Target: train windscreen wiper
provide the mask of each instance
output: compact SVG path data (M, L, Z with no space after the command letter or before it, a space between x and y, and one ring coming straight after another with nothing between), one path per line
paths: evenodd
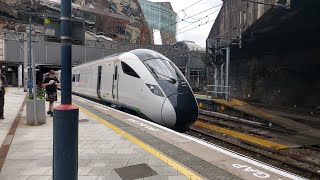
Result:
M157 77L159 80L159 76L157 75L160 75L164 77L169 80L169 82L173 83L174 84L175 84L177 80L167 75L160 73L153 68L148 64L146 62L147 65L151 70Z
M175 84L177 80L173 78L166 75L160 74L160 75L164 76L169 79L170 82L174 84Z
M145 63L150 69L155 76L159 79L158 75L157 74L155 69L151 67L148 63Z
M163 77L169 81L170 82L174 84L175 84L177 80L167 75L160 73L159 72L155 70L157 74Z

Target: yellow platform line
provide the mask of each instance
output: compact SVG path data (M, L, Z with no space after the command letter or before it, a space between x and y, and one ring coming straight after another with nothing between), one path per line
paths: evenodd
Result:
M112 124L108 122L84 108L74 103L72 104L77 107L85 114L97 120L111 129L139 146L145 150L158 158L164 162L184 175L192 180L202 180L203 178L192 172L178 163L164 155L160 152L158 151L134 137Z
M273 148L278 150L285 149L289 148L289 147L284 145L273 142L259 138L251 136L238 132L227 129L213 125L204 123L202 122L196 121L194 125L204 128L212 130L220 133L227 134L234 137L256 144L270 148Z

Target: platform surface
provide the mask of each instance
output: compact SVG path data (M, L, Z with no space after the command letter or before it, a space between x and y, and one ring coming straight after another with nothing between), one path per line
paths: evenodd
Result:
M298 176L267 165L246 157L181 133L176 132L171 130L136 117L90 101L76 96L73 99L74 104L80 108L79 135L79 180L90 179L98 180L107 179L141 179L181 180L186 179L273 179L277 180L292 179L304 179ZM26 125L24 111L20 122L12 142L3 167L0 173L0 180L14 179L31 180L35 179L48 180L52 178L52 117L47 116L47 123L40 126L32 126ZM137 173L134 169L140 169L141 171ZM23 97L20 97L20 101L22 102Z
M3 144L3 143L6 138L8 132L17 114L24 99L25 96L26 98L26 94L27 93L23 92L23 88L17 89L19 88L12 88L8 87L10 88L6 88L5 100L4 111L4 115L5 119L1 120L0 118L0 145Z

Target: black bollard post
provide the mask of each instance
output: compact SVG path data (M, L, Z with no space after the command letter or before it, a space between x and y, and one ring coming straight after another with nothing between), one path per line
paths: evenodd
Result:
M61 44L62 42L61 51L61 105L57 106L54 110L53 125L53 180L78 180L78 127L79 109L72 105L72 98L71 94L72 90L71 82L72 68L72 44L71 38L72 34L71 4L71 0L61 0Z
M78 120L79 110L77 107L70 105L59 105L54 110L54 117L53 132L54 136L53 143L53 180L78 180Z

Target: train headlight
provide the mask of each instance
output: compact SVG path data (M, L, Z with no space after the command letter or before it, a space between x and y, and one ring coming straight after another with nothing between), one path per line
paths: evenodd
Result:
M147 86L153 94L163 97L164 97L164 96L160 88L156 85L146 84Z

